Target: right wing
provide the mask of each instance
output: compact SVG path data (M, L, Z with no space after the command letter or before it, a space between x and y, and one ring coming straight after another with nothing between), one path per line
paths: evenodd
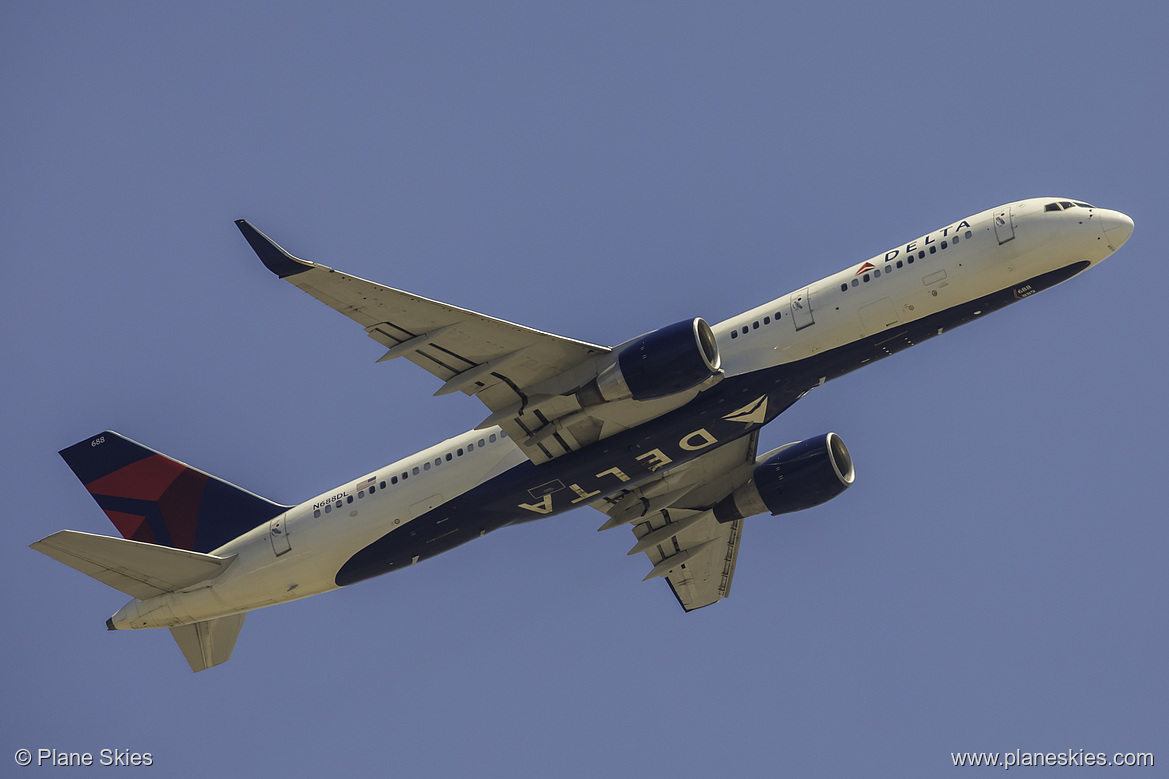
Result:
M578 449L676 408L696 396L698 389L654 401L620 401L583 409L572 393L594 378L605 356L613 351L607 347L547 333L388 287L294 257L243 219L235 223L268 270L361 325L368 336L388 349L378 361L404 357L444 382L435 395L458 391L478 397L492 412L479 427L500 425L533 462L540 463Z
M293 257L245 220L235 222L269 270L362 326L368 336L389 349L378 362L402 356L446 382L435 395L458 391L479 395L490 387L509 382L518 387L529 386L570 370L588 358L611 351L605 347L550 334L361 279L327 267ZM514 394L504 399L511 404L519 398Z

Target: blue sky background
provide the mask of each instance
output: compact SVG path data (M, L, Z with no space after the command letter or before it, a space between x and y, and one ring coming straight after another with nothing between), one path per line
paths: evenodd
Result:
M4 497L0 766L20 747L152 752L158 775L319 775L338 766L410 776L934 776L950 771L952 751L1150 751L1169 764L1166 460L1164 255L1166 11L1153 3L777 4L620 3L121 3L7 3L0 26L0 216ZM55 452L108 427L278 501L295 502L476 425L484 409L463 395L431 398L437 380L403 361L374 364L382 350L349 321L268 274L231 223L244 216L296 254L403 289L583 340L610 344L692 315L716 322L967 215L1015 199L1054 193L1128 212L1137 230L1117 257L1066 285L815 391L764 431L761 449L835 429L857 459L858 483L834 502L797 516L748 520L730 600L685 616L663 582L640 582L649 567L625 530L596 533L604 517L588 509L497 533L419 567L250 616L229 664L193 676L167 631L107 634L103 622L126 598L26 547L59 528L115 533Z

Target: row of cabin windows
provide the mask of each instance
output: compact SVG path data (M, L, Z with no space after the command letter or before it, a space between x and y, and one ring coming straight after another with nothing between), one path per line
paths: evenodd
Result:
M744 325L741 329L742 335L746 335L753 329L757 330L760 326L760 320L756 320L749 326ZM772 316L765 316L762 320L762 325L768 325L772 323ZM731 330L730 337L735 340L740 334L740 329ZM781 312L774 313L774 321L778 323L781 318Z
M508 437L502 430L498 435L490 434L486 439L481 438L476 442L467 443L465 449L461 447L452 452L448 452L443 456L414 467L409 471L404 471L399 475L390 476L389 484L393 485L408 479L410 475L419 475L421 471L427 471L453 459L473 452L477 446L482 448L489 444ZM360 499L365 498L366 490L371 496L379 489L387 489L387 481L383 479L376 484L368 483L368 487L359 490L356 497ZM339 500L325 504L323 512L328 513L335 509L340 510L343 501ZM345 503L350 504L354 502L354 497L348 494L345 498ZM318 518L322 516L322 509L316 509L313 514L314 518Z
M923 249L914 254L909 254L904 261L899 259L894 263L884 265L884 273L888 274L895 269L901 269L906 264L913 264L916 259L924 259L927 251ZM851 287L857 287L861 283L867 283L872 279L881 278L882 270L878 268L869 273L865 273L861 279L855 278L851 279ZM944 250L951 245L946 239L937 244L931 244L928 248L929 254L935 254L940 249ZM952 244L955 245L960 242L960 238L972 239L972 232L968 230L961 237L957 234L952 237ZM850 283L841 283L841 292L849 290Z

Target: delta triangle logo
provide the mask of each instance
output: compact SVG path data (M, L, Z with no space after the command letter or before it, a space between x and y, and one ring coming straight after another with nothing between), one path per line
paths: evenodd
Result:
M876 266L869 262L864 262L857 271L855 275L859 275L863 273L876 268Z
M734 422L740 422L746 424L762 424L766 421L767 407L767 395L762 395L745 406L723 417L723 419Z

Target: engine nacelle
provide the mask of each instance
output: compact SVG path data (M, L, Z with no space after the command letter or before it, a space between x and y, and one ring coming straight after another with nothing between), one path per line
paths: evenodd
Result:
M594 380L577 391L576 396L583 407L622 399L649 400L668 396L694 387L718 373L721 361L714 335L709 325L700 317L664 327L642 336L622 348L615 361L603 369Z
M777 515L801 510L819 505L837 496L854 482L855 472L852 459L842 439L833 432L786 446L756 467L750 480L714 506L715 517L721 522L729 522L765 512Z

